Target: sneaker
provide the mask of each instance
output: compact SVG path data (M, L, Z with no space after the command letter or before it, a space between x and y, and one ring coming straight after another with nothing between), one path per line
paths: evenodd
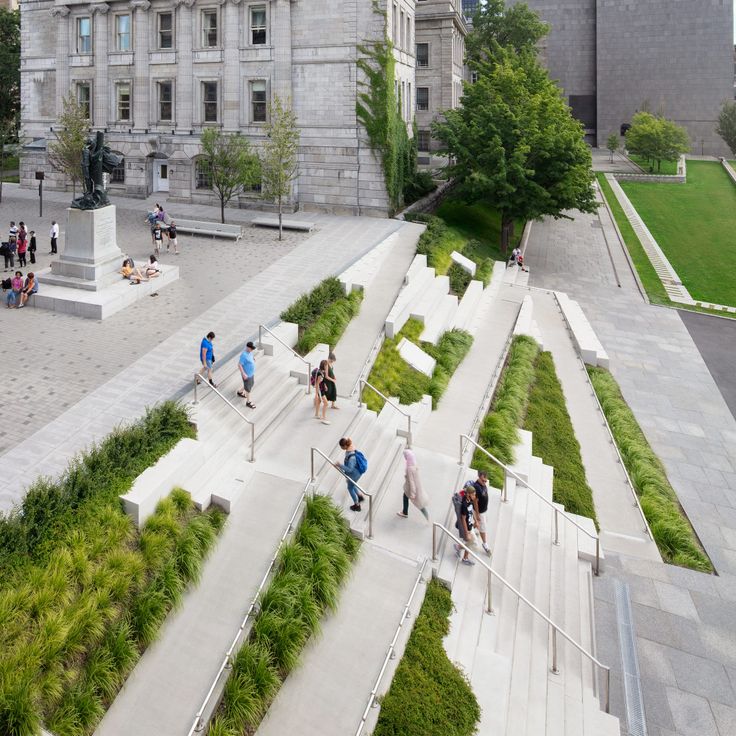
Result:
M251 409L256 409L256 405L251 402L252 401L247 401L245 406Z
M209 383L213 388L217 388L217 386L211 378L209 381Z
M470 558L465 558L461 560L462 564L472 566L476 564L474 560Z
M364 495L360 495L359 497L359 501L361 502L365 502L366 499Z
M357 504L355 509L357 512L361 512L361 505L359 504Z
M486 553L486 554L490 556L491 555L491 551L489 547L486 543L483 543L482 545L483 549Z
M406 514L402 511L403 512L397 512L396 516L403 518L408 518L408 514Z
M324 425L330 425L331 423L329 420L323 419L322 418L321 423Z

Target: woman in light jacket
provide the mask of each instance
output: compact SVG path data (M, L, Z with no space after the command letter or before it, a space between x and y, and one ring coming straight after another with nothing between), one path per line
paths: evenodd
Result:
M409 500L413 503L429 522L429 515L427 509L427 499L422 487L414 452L409 449L405 449L403 453L406 463L403 502L403 508L401 512L397 512L397 515L402 518L408 518Z

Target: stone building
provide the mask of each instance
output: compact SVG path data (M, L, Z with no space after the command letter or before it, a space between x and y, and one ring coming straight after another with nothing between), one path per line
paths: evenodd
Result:
M227 132L241 131L257 148L262 141L271 98L291 98L301 132L300 169L293 196L295 206L340 212L385 214L389 210L383 175L354 113L359 86L356 61L360 44L382 38L386 31L395 43L396 83L401 86L404 120L411 126L415 96L415 0L382 0L382 13L376 12L372 0L308 0L114 0L91 3L87 0L21 0L22 26L22 134L27 143L21 158L21 184L34 187L34 172L44 169L48 187L65 187L65 181L48 166L46 151L62 108L62 98L70 92L88 109L93 130L105 130L108 144L125 158L122 166L112 174L110 187L128 195L142 197L157 191L168 192L169 201L204 202L213 200L206 169L201 165L199 135L205 126L216 126ZM256 191L242 195L240 205L260 203Z
M726 147L715 132L717 116L723 101L733 98L733 3L729 0L700 0L696 2L674 2L668 0L560 0L523 0L552 27L543 43L542 54L553 78L559 81L575 116L584 123L589 143L603 145L612 132L619 132L622 124L629 122L636 111L646 108L676 121L688 129L694 153L725 155Z

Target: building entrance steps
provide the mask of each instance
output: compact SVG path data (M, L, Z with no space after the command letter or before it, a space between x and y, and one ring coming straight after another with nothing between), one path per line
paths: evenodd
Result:
M656 545L646 534L644 522L634 502L633 490L629 485L594 395L552 294L536 290L533 296L535 318L544 336L545 347L552 353L558 377L562 386L571 420L579 443L588 482L593 492L595 506L601 530L601 542L604 549L654 561L662 561Z
M160 638L146 651L95 732L96 736L186 734L202 701L243 618L305 484L262 473L257 473L244 489L245 497L234 508L210 557L206 560L200 582L186 592L181 607L169 615L161 631Z
M312 638L303 652L300 666L289 675L257 732L257 736L283 736L291 733L303 736L346 736L355 732L359 724L416 580L420 567L417 563L380 549L370 543L365 543L349 580L341 592L336 612L323 618L321 636ZM383 693L389 687L393 670L398 665L414 621L422 603L426 585L420 582L413 600L410 617L403 628L398 641L396 659L391 662L391 671L382 679Z

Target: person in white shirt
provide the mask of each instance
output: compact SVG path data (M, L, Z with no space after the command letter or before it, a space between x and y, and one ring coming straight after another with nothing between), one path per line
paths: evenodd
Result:
M508 265L517 265L519 261L519 257L521 256L521 251L518 246L512 250L510 261Z
M59 231L59 227L56 221L52 221L52 224L49 232L51 249L50 254L56 254L57 250Z

